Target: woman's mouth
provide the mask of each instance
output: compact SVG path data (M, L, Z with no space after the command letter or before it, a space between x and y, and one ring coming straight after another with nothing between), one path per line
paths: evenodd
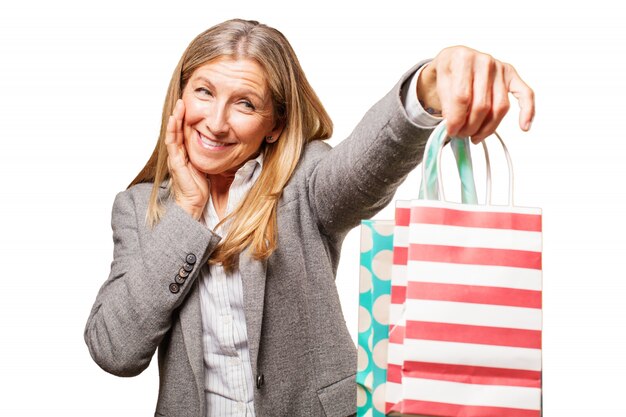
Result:
M206 137L198 132L198 143L204 148L213 151L217 151L226 149L236 143L212 140Z

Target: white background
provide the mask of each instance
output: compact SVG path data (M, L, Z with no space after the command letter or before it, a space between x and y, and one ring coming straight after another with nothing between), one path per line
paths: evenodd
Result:
M624 416L626 273L624 164L625 10L603 1L558 3L543 2L393 1L353 4L315 0L294 9L295 2L218 2L205 0L201 2L116 2L23 1L0 5L0 174L1 178L0 259L2 284L0 294L0 416L149 416L156 404L158 377L155 359L148 370L136 378L122 379L104 373L91 359L83 340L83 328L98 289L107 276L112 255L110 212L114 196L130 182L148 159L157 137L162 103L171 73L188 42L201 31L231 17L256 19L280 29L293 45L310 80L335 122L334 145L349 133L366 110L395 84L398 78L418 60L432 57L446 45L465 44L512 63L537 93L537 116L530 134L518 131L516 104L499 129L509 145L516 167L517 203L544 209L544 398L546 416ZM358 230L348 235L337 280L348 325L355 335L358 292ZM397 193L397 199L416 196L418 176L413 174ZM390 207L376 217L392 218ZM495 168L501 179L503 168Z

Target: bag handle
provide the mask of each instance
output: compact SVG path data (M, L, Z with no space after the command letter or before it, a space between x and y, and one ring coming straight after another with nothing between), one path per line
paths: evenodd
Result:
M509 185L508 206L514 206L514 179L512 159L504 142L500 135L497 132L493 132L499 141L503 149L507 162L509 174ZM482 142L483 149L485 154L487 182L485 204L487 205L491 205L492 186L491 175L491 167L488 149L484 140ZM446 143L450 142L453 138L447 136L437 151L437 164L438 192L441 200L445 201L445 196L443 188L441 168L441 156L442 150Z
M419 199L439 199L438 186L437 166L441 165L437 158L437 150L447 144L448 138L445 125L445 121L442 121L432 132L428 140L424 150L424 156L422 164L422 178L419 195ZM451 142L451 147L455 156L459 176L461 181L461 194L462 202L466 204L477 204L477 198L472 165L472 161L470 153L469 138L462 138Z

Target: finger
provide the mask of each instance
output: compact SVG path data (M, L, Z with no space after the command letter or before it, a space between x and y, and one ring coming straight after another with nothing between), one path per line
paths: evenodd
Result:
M183 150L181 145L177 142L176 137L176 127L177 123L174 116L170 116L167 124L165 138L165 142L168 155L168 167L170 172L174 171L185 164L184 150Z
M492 92L492 104L488 115L480 128L472 137L472 143L478 143L495 132L495 130L509 110L510 104L508 96L508 90L504 80L504 67L500 64L496 68Z
M167 131L166 138L167 136L166 146L167 144L168 157L167 161L169 170L174 182L173 188L184 195L197 187L193 183L198 183L196 176L190 169L194 166L189 163L184 143L183 123L185 110L183 101L179 98L174 107L172 114L168 120Z
M476 57L473 71L472 100L470 108L468 110L468 115L466 124L459 133L459 136L474 136L484 124L490 116L492 101L493 85L495 76L496 68L495 60L489 55L481 54Z
M173 112L173 116L178 120L182 120L184 117L184 103L182 99L177 99L176 103L175 104Z
M176 166L180 166L185 163L185 152L183 146L183 142L182 123L184 115L184 105L181 99L178 99L174 107L173 114L169 117L166 129L165 143L168 151L168 163L174 162Z
M174 116L170 115L167 122L165 136L164 140L166 145L168 145L168 149L170 144L172 144L176 142L175 135L176 137L176 122Z
M184 142L184 137L182 128L183 122L182 120L177 119L176 122L176 136L175 134L177 144L182 147Z
M184 108L184 104L182 100L178 99L176 103L174 108L173 115L176 121L175 132L175 137L176 143L182 146L183 144L183 130L182 125L183 127L184 113L185 109Z
M462 60L458 60L454 63L449 63L447 68L444 68L442 72L437 71L438 75L437 91L441 101L442 109L442 115L446 119L448 132L449 136L457 136L460 130L465 126L468 112L472 98L471 88L473 80L471 68L467 63ZM439 74L445 75L441 78Z
M521 79L514 68L510 64L505 64L505 82L508 87L508 89L518 101L520 107L519 122L520 128L525 131L529 130L535 115L535 99L533 90Z

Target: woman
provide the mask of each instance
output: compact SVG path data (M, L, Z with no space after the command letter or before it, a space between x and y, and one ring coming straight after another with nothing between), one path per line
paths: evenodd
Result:
M334 281L342 240L349 230L387 205L401 181L420 162L425 141L438 120L421 109L442 109L452 135L471 136L476 143L492 133L508 109L507 93L514 93L521 102L520 126L527 131L534 112L533 94L510 66L464 46L445 49L429 65L417 64L367 114L348 138L334 149L320 140L332 136L332 123L305 76L288 41L279 31L253 21L231 20L210 28L191 42L173 74L164 106L160 137L151 158L126 191L117 195L113 208L114 257L110 275L97 296L85 330L85 339L94 360L106 371L121 376L134 376L145 370L158 346L160 385L156 416L347 416L355 413L356 350L344 322Z

